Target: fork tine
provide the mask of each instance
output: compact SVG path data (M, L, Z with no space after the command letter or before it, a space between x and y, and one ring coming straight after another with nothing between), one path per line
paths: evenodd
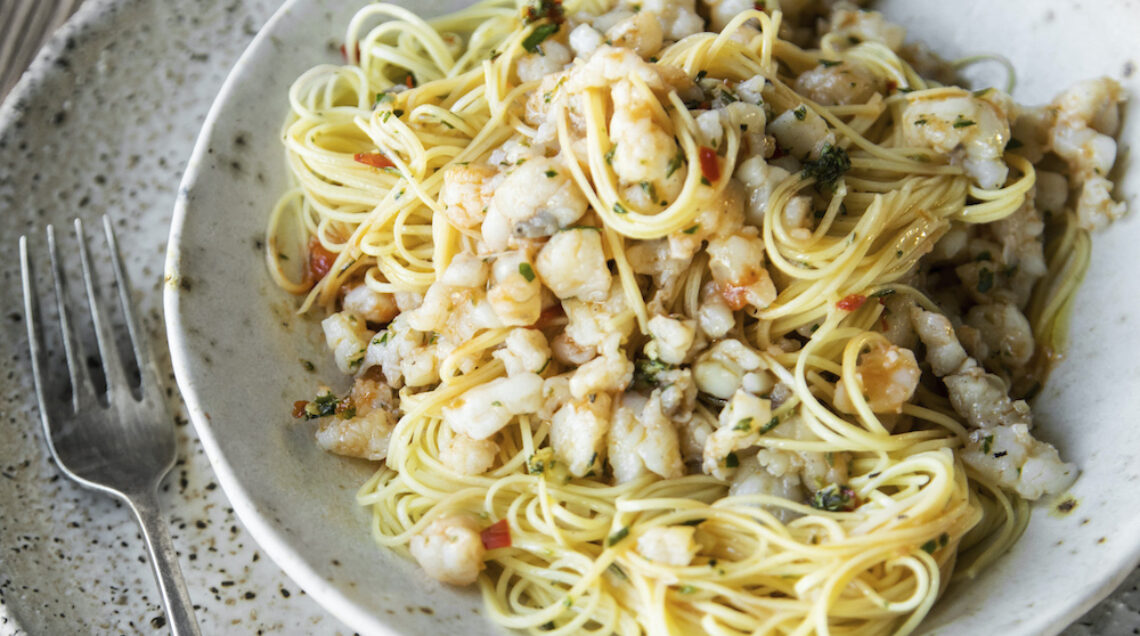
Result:
M27 249L27 241L25 236L20 236L19 247L25 319L28 338L34 385L41 419L47 430L49 418L45 396L44 374L42 355L44 350L40 323L39 300L34 281L34 276Z
M109 247L114 273L117 282L120 302L138 367L140 379L140 391L145 398L150 393L159 394L158 378L154 360L150 353L146 338L138 322L130 294L130 289L114 229L109 216L103 215L104 231Z
M106 377L107 393L109 398L123 391L130 394L130 387L115 342L114 334L99 305L89 253L87 240L81 220L77 218L74 222L75 231L79 244L80 259L88 303L102 365Z
M89 373L85 369L83 348L72 327L67 302L67 286L58 254L53 226L48 225L46 229L53 280L55 287L57 305L66 361L72 389L72 405L74 410L78 411L82 398L94 396L95 392Z

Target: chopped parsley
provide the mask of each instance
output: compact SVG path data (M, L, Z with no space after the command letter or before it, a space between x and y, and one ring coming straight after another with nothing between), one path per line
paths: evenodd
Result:
M956 129L972 126L976 124L973 120L965 119L960 114L951 126Z
M856 496L854 491L846 486L835 484L830 485L814 493L810 501L811 506L816 509L834 512L844 512L853 510L856 505Z
M613 210L616 214L623 215L628 214L628 210L619 202L615 202L613 206Z
M338 401L338 399L332 392L326 392L319 395L305 406L304 413L305 419L313 419L335 414Z
M696 224L690 227L683 230L683 233L690 235L695 233L700 229L700 224Z
M925 118L921 118L914 121L914 125L919 126L923 126L927 124L928 120Z
M681 166L685 159L684 153L680 150L678 150L677 154L670 159L667 169L666 178L671 177Z
M682 586L678 589L679 593L684 594L691 594L695 592L696 588L691 585L687 584Z
M650 182L646 181L642 181L639 185L644 193L652 200L657 198L656 193L655 186Z
M604 158L608 165L612 165L612 161L616 150L616 144L605 153Z
M762 426L759 431L760 436L769 432L779 425L780 421L779 416L773 416L769 421Z
M807 110L806 105L801 105L793 111L793 114L797 120L801 121L805 120L807 114Z
M884 288L872 293L867 297L872 298L883 298L895 294L896 290L892 288Z
M809 160L804 163L803 175L808 178L815 178L817 190L824 188L834 191L836 181L851 168L851 162L847 152L840 147L829 144L825 144L821 150L818 158Z
M633 382L637 385L652 386L659 386L661 381L658 375L675 367L658 359L644 358L638 358L634 364Z
M979 271L978 276L978 282L976 288L977 292L984 294L988 292L992 289L994 282L994 276L993 271L986 267L982 267Z
M740 420L734 425L733 430L739 431L743 431L748 432L752 430L753 417L749 416L744 418Z
M533 269L529 263L524 262L519 264L518 269L519 273L525 278L527 282L533 282L535 278L535 273Z
M558 174L557 170L549 169L547 170L546 170L544 174L545 174L547 178L553 178L557 176Z
M932 554L938 547L936 539L931 539L922 545L921 549L927 553Z
M627 537L629 533L629 527L623 527L610 535L609 536L606 543L608 547L612 547Z
M819 64L827 68L833 67L841 64L843 62L834 60L818 59Z
M530 53L536 53L540 52L539 45L559 30L560 25L556 23L548 23L539 26L532 31L523 41L522 46Z
M737 468L739 465L739 459L737 455L733 452L729 452L725 459L725 466L728 468Z

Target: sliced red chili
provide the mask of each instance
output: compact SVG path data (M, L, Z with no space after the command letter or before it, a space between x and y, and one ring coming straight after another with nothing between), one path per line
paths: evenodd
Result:
M719 180L720 176L720 167L716 152L711 148L702 145L699 149L699 157L702 175L710 182L715 182Z
M356 153L353 158L356 162L382 169L396 166L393 162L384 155L380 153Z
M837 307L846 311L854 311L860 308L867 299L866 296L858 294L851 294L837 302Z
M486 549L490 550L503 547L511 547L511 541L510 528L507 519L503 519L488 527L481 532L481 539L483 544Z
M315 236L310 238L308 246L309 259L307 276L310 281L315 282L321 279L328 273L336 259L336 255L324 248L320 241Z
M292 412L292 416L295 418L302 418L305 414L305 410L309 402L304 400L294 401Z
M341 54L343 59L347 62L353 62L349 59L345 43L341 44L339 48ZM359 42L354 46L355 61L359 62L361 58L361 50Z

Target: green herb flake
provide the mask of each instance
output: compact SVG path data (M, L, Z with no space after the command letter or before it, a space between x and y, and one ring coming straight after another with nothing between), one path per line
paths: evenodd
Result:
M959 115L956 121L951 126L956 129L972 126L977 123L972 120L966 119Z
M612 165L612 161L616 150L616 144L610 148L604 155L604 159L608 165Z
M779 425L780 421L779 416L773 416L764 426L760 428L759 432L760 436L769 432Z
M945 532L940 534L938 539L940 547L945 547L948 543L949 539L949 535Z
M739 465L739 458L734 452L730 452L725 458L725 466L728 468L737 468Z
M700 227L700 224L696 224L692 226L683 230L684 234L692 235L698 231Z
M491 405L496 407L500 407L504 406L502 402L496 400L491 403Z
M538 374L542 374L548 367L550 363L552 358L548 357L542 366L536 373Z
M994 282L994 273L988 268L982 267L978 274L978 282L976 288L978 292L984 294L988 292L992 289Z
M547 178L553 178L557 176L558 174L557 170L549 169L547 170L546 170L544 174L545 174Z
M646 181L642 181L639 185L644 193L652 200L657 198L656 193L655 186L650 182Z
M747 432L752 430L752 426L753 418L750 416L744 418L740 420L734 425L733 430L739 431L743 431Z
M932 539L923 544L921 547L922 550L930 554L932 554L938 548L936 540Z
M924 118L921 118L914 121L914 125L919 126L923 126L927 124L928 120Z
M696 81L698 82L704 79L707 75L707 70L701 70L696 73L695 80Z
M819 59L818 63L826 68L834 67L841 64L843 62L833 60Z
M527 282L533 282L535 278L535 273L533 269L529 263L524 262L519 264L518 269L519 273L525 278Z
M805 120L807 114L807 110L806 105L801 105L793 111L793 114L797 120L801 121Z
M535 53L539 52L539 45L559 30L560 25L556 23L548 23L539 26L524 39L522 45L530 53Z
M682 586L678 589L679 593L684 594L690 594L694 593L697 589L693 586L687 584Z
M677 154L670 159L667 169L666 178L671 177L681 166L685 159L684 153L682 151L678 150Z
M984 454L989 454L991 450L994 437L993 435L988 435L983 438L982 450Z
M629 533L629 527L623 527L610 535L609 536L606 541L607 547L612 547L626 538Z
M310 360L301 359L300 362L302 366L306 371L311 372L315 371L315 366Z
M885 288L877 291L873 293L868 296L870 298L884 298L892 295L896 293L896 290L892 288Z
M693 527L698 526L708 520L704 518L696 518L698 519L693 519L685 521L680 523L680 525Z
M619 202L615 202L613 206L613 210L615 214L623 215L628 214L628 210Z
M313 419L327 416L335 414L339 400L332 392L326 392L319 395L312 401L305 405L304 414L304 419Z
M837 484L831 484L826 487L815 492L810 501L811 506L816 509L834 512L845 512L853 510L856 504L856 496L854 491L849 487Z
M674 366L657 359L645 358L638 358L634 363L633 383L637 385L655 387L660 385L661 381L658 375L674 368Z
M851 162L847 152L840 147L829 144L825 144L821 150L818 159L807 160L804 164L803 173L805 177L816 179L816 189L826 189L834 191L836 181L851 168Z
M987 87L987 88L976 90L971 93L975 97L983 97L992 90L992 87Z

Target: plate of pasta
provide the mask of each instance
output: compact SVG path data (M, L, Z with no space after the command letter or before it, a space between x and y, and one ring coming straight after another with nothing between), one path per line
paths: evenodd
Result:
M1133 11L1115 7L1093 16L1061 3L886 3L624 0L330 3L288 1L242 57L210 113L183 182L167 257L166 311L175 370L203 444L235 509L270 556L340 619L365 634L444 629L473 633L720 634L1054 633L1118 582L1140 556L1136 450L1140 339L1130 323L1140 294L1129 249L1140 232L1127 210L1138 181L1127 169L1135 46L1106 27ZM1033 28L1009 34L1004 25L1036 15ZM1044 61L1037 48L1047 40L1059 57Z

